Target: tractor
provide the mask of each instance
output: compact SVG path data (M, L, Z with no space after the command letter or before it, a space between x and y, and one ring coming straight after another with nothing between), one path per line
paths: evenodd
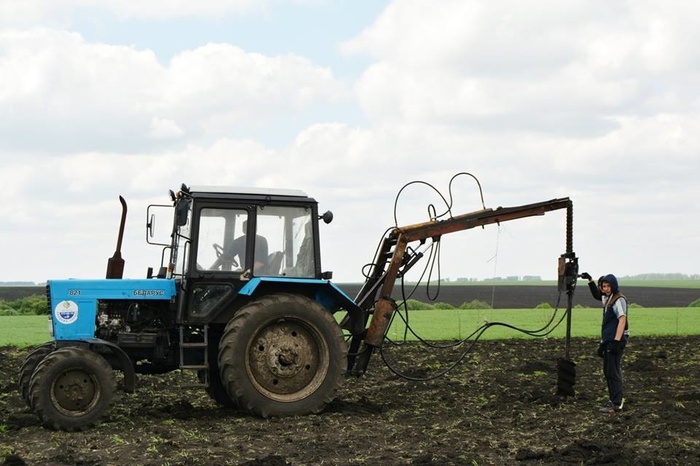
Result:
M108 413L117 391L117 373L121 373L123 391L134 392L139 374L161 374L178 370L195 372L194 380L220 405L240 409L265 418L320 413L334 398L346 376L365 374L373 351L381 346L397 303L391 298L394 284L423 256L413 245L439 241L443 234L564 209L571 213L571 201L566 198L513 207L501 207L390 229L381 242L360 292L353 299L331 281L332 273L321 269L319 228L333 219L331 211L319 214L317 201L300 190L202 187L189 188L184 183L178 192L170 191L170 204L147 206L146 241L161 249L161 263L156 272L150 267L144 279L123 278L122 242L127 206L121 195L122 213L116 251L108 261L106 278L50 280L46 283L51 341L28 352L19 372L20 394L47 427L69 431L83 430L93 425ZM568 235L567 252L560 259L561 279L575 282L577 266ZM169 224L165 237L156 235L156 220L166 215Z

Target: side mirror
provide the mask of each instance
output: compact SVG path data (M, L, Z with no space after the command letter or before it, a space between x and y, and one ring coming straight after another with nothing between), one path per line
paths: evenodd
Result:
M157 226L156 217L163 219L163 218L172 219L174 214L173 207L169 205L152 204L148 206L146 213L146 232L145 239L147 244L166 246L170 246L171 242L171 231L157 231L156 224Z
M184 201L182 200L176 204L176 220L178 226L183 226L187 224L188 219L189 201Z
M155 218L155 214L151 214L149 219L147 222L147 227L148 237L153 238L155 234L155 225L156 223Z
M333 213L330 211L326 211L326 212L322 214L319 218L321 219L327 224L331 223L333 219Z

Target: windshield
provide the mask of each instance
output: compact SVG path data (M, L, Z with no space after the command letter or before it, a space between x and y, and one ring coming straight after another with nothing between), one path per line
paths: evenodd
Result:
M263 275L303 277L310 278L315 276L316 264L314 251L313 230L313 220L310 207L303 207L259 206L257 214L257 233L267 239L269 251Z
M243 209L215 208L203 208L200 213L199 226L199 233L196 264L198 270L242 271L246 263L246 254L248 249L247 232L247 225L248 211Z
M196 266L200 271L240 272L248 270L255 276L281 276L314 277L316 268L314 253L313 229L311 209L306 207L268 206L257 207L254 223L247 210L228 208L204 208L200 211Z

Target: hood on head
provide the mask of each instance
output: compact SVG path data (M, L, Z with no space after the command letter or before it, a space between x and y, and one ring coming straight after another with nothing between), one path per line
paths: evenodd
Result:
M601 282L606 282L610 284L612 294L615 294L619 292L619 287L617 279L613 274L609 274L604 276Z

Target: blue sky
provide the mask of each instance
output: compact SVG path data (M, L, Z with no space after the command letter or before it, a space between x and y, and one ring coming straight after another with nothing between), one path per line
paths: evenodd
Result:
M124 46L153 51L161 64L166 66L170 60L184 50L192 50L210 43L234 44L247 52L271 56L298 54L318 65L331 69L336 79L352 83L372 61L367 54L341 53L341 44L359 34L386 6L388 1L361 1L317 2L299 3L283 1L274 2L269 5L224 15L219 14L181 17L139 18L117 16L100 8L83 7L76 10L71 29L80 33L87 41ZM270 134L269 124L275 127L273 140L266 136L268 144L280 147L287 143L302 129L317 120L336 119L358 125L364 124L363 115L355 101L334 103L333 108L322 105L309 106L302 112L296 111L291 119L281 115L268 124L268 128L259 128L253 133L240 131L239 136L253 135L263 137L263 132Z
M82 13L75 21L75 30L79 31L90 41L118 44L153 50L164 64L184 49L193 49L211 42L236 44L249 52L267 55L280 55L292 53L301 53L318 65L332 67L337 76L355 78L368 63L368 58L338 54L338 44L359 34L386 6L389 2L378 0L346 1L335 2L312 2L308 4L279 1L261 11L249 11L218 17L179 17L164 19L137 19L119 18L103 12Z
M481 182L487 207L520 205L560 197L571 197L575 211L574 247L583 269L595 274L698 273L699 188L695 178L700 164L700 92L700 50L687 45L700 41L698 2L679 0L649 2L473 0L416 1L244 0L157 1L117 0L7 0L0 3L0 168L5 198L0 205L0 242L5 266L0 272L0 281L100 277L113 250L119 216L119 194L130 204L123 250L127 276L142 277L148 266L158 266L159 253L143 243L146 205L167 202L167 191L183 184L296 188L306 191L335 213L335 221L322 229L324 269L333 270L337 281L361 281L361 267L372 259L380 235L394 222L394 198L405 183L423 179L446 195L450 177L459 172L472 172ZM443 238L443 278L538 275L553 279L564 244L564 214L548 215ZM442 202L435 192L415 186L402 194L397 217L402 224L427 220L427 205ZM462 178L455 186L455 215L481 207L474 183Z

